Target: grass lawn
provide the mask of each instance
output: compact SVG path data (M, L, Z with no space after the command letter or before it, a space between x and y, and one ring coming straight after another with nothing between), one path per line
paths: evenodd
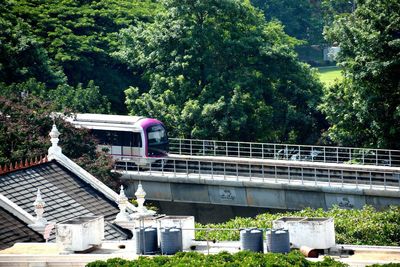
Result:
M324 84L327 86L332 85L335 81L336 80L341 80L342 78L341 70L336 66L332 66L328 67L322 67L318 68L319 75L322 82Z

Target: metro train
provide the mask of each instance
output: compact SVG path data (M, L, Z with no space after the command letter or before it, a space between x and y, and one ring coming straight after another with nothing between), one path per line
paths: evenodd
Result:
M78 128L80 127L90 129L95 137L99 140L100 144L99 149L107 148L109 152L116 161L131 162L139 166L144 166L158 161L162 158L167 156L169 151L169 144L167 131L163 123L155 119L136 116L93 114L75 114L65 119Z

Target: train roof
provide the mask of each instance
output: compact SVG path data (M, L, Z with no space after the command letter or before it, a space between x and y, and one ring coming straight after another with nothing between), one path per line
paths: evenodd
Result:
M118 115L93 114L91 113L77 113L79 114L74 114L71 122L85 122L102 123L123 124L133 125L139 121L140 120L144 118L145 117L140 116Z
M140 132L141 128L137 123L138 122L146 117L137 116L119 115L92 114L90 113L77 113L70 116L66 117L66 120L71 123L76 127L80 128L81 127L91 129L103 130L114 131L127 131Z

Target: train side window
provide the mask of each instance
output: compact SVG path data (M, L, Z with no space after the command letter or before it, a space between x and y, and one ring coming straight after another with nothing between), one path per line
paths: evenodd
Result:
M108 145L112 143L112 135L109 131L93 129L92 132L92 133L99 142L99 144Z
M115 132L116 136L116 140L115 144L118 146L130 146L131 144L131 142L129 134L130 134L129 132L121 131L117 131Z
M141 134L136 132L133 132L132 135L132 146L135 147L141 147L142 145Z
M120 137L119 132L115 131L109 131L110 144L114 146L121 146L121 141Z
M135 132L117 131L99 130L95 129L93 130L92 131L93 135L98 139L100 144L106 145L121 146L125 146L140 147L142 146L142 142L140 133Z
M121 131L117 132L116 132L118 137L117 142L119 146L130 146L129 138L127 138L129 133Z
M131 132L119 131L118 134L118 145L124 146L135 147L141 147L142 141L141 143L141 138L140 133Z

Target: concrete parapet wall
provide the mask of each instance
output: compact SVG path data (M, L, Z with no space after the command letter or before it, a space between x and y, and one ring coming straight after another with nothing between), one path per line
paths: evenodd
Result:
M400 191L392 191L339 187L330 187L290 184L284 184L264 183L248 181L230 181L195 179L187 179L174 177L144 176L134 174L124 173L121 178L127 186L126 195L133 199L135 190L140 180L147 194L145 198L150 200L223 205L235 206L269 208L275 209L296 210L306 208L306 207L327 209L335 205L345 208L361 208L366 204L371 205L379 209L385 208L390 205L400 205Z

